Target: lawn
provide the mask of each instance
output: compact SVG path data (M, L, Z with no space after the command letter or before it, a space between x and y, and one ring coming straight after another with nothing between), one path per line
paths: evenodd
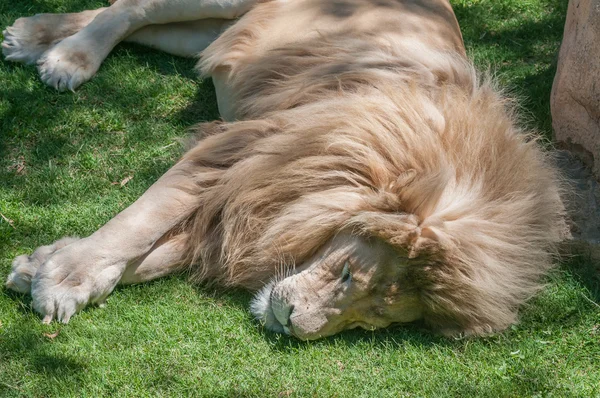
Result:
M67 324L42 325L28 298L0 288L0 397L37 396L302 396L376 397L421 396L492 397L537 396L600 397L600 281L585 257L566 259L548 279L546 288L522 311L520 323L503 333L489 338L456 340L433 336L415 325L372 332L352 331L308 344L264 331L248 314L249 293L193 286L180 276L142 285L118 287L104 308L88 308ZM199 80L193 71L194 61L157 53L137 46L121 44L106 61L97 76L75 93L58 93L40 83L34 67L0 61L0 279L5 280L13 258L66 235L88 235L143 193L177 158L181 151L178 139L192 123L218 118L212 82ZM469 54L481 68L492 71L511 94L521 101L525 124L551 137L549 97L566 11L566 0L453 0ZM103 6L101 1L73 0L0 0L0 31L20 16L44 12L68 12Z

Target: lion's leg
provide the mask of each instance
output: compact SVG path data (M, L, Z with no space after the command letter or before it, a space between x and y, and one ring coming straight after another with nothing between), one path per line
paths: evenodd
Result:
M126 269L119 282L126 284L140 283L155 279L184 270L188 265L185 261L185 256L186 234L160 238L150 251L140 258L128 264Z
M136 31L125 39L126 42L132 42L154 48L175 55L185 57L195 57L216 39L223 30L233 22L232 20L218 19L204 19L199 20L156 25L149 25Z
M43 81L59 90L74 89L94 75L102 62L115 45L139 29L148 25L200 20L212 18L223 19L235 19L248 10L257 0L119 0L101 12L86 26L78 32L66 38L47 51L38 61L38 68Z
M7 28L3 33L2 51L7 60L29 64L34 64L41 58L43 54L62 40L78 32L90 23L105 7L97 10L63 14L41 14L17 19L13 25ZM137 43L161 50L171 54L187 57L193 57L206 48L232 20L207 19L194 21L156 25L149 25L136 31L126 38L125 41Z
M150 251L141 257L131 261L126 267L125 271L119 282L127 284L144 282L171 274L186 268L185 257L185 243L186 235L178 235L174 236L163 237L157 241ZM31 281L41 265L57 251L79 240L75 237L65 237L49 245L39 247L30 255L23 255L16 257L13 261L11 271L6 282L7 288L20 293L31 294Z
M73 314L90 303L102 302L122 278L128 266L146 257L140 265L156 263L160 253L172 253L168 246L156 245L161 237L185 220L198 208L197 187L194 177L195 165L182 160L153 185L134 203L89 237L81 239L68 245L52 254L39 268L32 280L31 287L34 308L44 316L44 321L48 322L55 318L67 323ZM158 249L157 254L145 256L154 249ZM150 268L143 266L139 272Z

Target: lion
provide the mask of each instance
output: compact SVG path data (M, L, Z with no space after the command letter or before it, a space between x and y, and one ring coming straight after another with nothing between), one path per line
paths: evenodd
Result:
M6 287L32 295L34 308L47 323L55 319L65 323L86 305L102 304L118 283L138 283L178 272L189 272L193 281L255 290L250 312L269 330L309 341L353 328L375 329L419 320L436 333L450 336L483 335L499 332L517 321L519 307L540 289L542 279L551 268L559 244L567 237L561 178L549 153L542 150L535 135L519 127L513 106L491 80L478 74L467 56L457 20L447 0L118 0L108 8L72 14L44 14L19 19L4 32L3 52L7 60L37 64L42 81L59 90L73 90L92 77L113 47L122 40L144 44L173 54L192 57L200 54L198 66L201 76L213 78L222 120L193 126L194 140L182 158L135 202L87 238L66 238L15 259Z

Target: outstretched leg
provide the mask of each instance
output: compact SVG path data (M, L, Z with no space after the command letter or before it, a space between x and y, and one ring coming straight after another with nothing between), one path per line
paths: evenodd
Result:
M31 282L31 291L34 309L43 315L45 323L55 318L66 323L74 313L91 303L102 303L119 281L129 283L147 280L173 272L184 266L182 260L184 239L182 235L169 237L168 233L188 218L198 207L198 187L193 176L198 167L184 160L180 162L165 174L134 203L89 237L75 241L56 251L40 266Z
M185 246L187 235L182 234L173 236L164 236L156 242L150 251L139 258L133 260L128 263L119 283L129 284L145 282L171 274L187 268L185 261ZM49 245L39 247L30 255L23 255L16 257L13 261L11 271L6 282L6 287L14 291L27 294L31 293L31 282L41 265L61 249L80 240L75 237L65 237Z
M37 63L44 53L64 39L78 32L90 23L99 14L106 8L96 10L64 14L41 14L17 19L12 26L8 27L3 33L2 51L7 60L31 64ZM207 19L202 20L145 26L126 37L124 41L145 45L175 55L186 57L195 57L210 44L233 20Z
M213 18L222 19L234 19L245 13L257 0L120 0L101 12L86 26L78 32L66 38L47 51L38 61L38 67L42 81L60 90L74 89L92 77L114 46L139 29L147 25L191 21Z

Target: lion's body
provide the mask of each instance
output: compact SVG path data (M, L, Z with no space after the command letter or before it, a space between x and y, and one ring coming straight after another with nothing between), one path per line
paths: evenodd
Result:
M396 70L417 67L419 74L436 73L446 74L449 65L440 63L436 52L465 55L461 33L449 4L443 0L407 1L384 0L376 2L365 0L341 0L335 1L303 0L299 1L267 1L257 5L204 51L200 63L201 72L206 76L219 76L219 83L227 89L218 101L225 104L228 112L220 111L226 119L236 120L262 118L265 113L288 109L303 103L312 103L323 98L323 89L330 98L339 77L348 78L348 83L353 84L352 78L377 78L376 74L359 76L366 71L383 72L391 65Z
M117 226L129 222L128 214L158 214L162 224L129 253L151 251L131 271L125 263L119 279L135 282L135 274L146 267L158 275L155 257L175 265L172 269L190 268L196 280L259 289L276 277L258 297L255 312L271 329L290 332L302 338L314 338L354 326L376 327L423 318L432 328L445 333L486 333L502 329L516 321L517 308L539 288L540 279L550 267L555 247L565 236L564 211L557 174L533 138L520 131L505 98L488 82L480 80L466 57L458 25L450 7L445 0L397 1L389 0L261 1L232 25L205 50L198 66L203 74L214 78L221 114L231 122L199 125L197 141L176 167L160 181L140 201L110 223ZM165 192L165 187L178 189L177 198L160 202L187 204L153 210L143 200ZM340 285L332 265L318 266L335 257L347 276L350 261L355 285ZM321 292L308 296L307 285ZM90 238L107 240L99 231ZM86 302L104 298L101 293ZM39 303L39 312L50 313Z

